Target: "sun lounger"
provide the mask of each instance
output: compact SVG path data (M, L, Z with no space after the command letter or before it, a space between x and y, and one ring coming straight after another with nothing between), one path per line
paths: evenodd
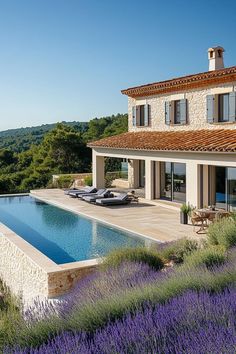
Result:
M73 191L68 193L69 196L75 198L79 197L78 196L78 195L85 194L96 193L97 191L97 189L93 187L90 187L85 190Z
M80 189L76 188L71 188L64 190L64 193L67 195L72 192L80 192L89 193L89 192L91 188L90 186L86 186Z
M64 190L64 194L67 195L71 192L79 191L79 189L77 188L70 188L72 189L68 189Z
M101 194L96 194L83 196L82 199L83 200L87 202L93 203L100 199L106 198L106 199L110 198L114 199L112 198L113 194L108 190L106 190Z
M105 198L96 200L96 204L105 206L120 205L128 204L132 201L131 200L127 194L128 193L121 193L121 194L113 198Z
M100 189L93 193L83 193L78 195L78 198L83 199L84 196L89 196L98 195L102 195L108 190L104 188L102 189Z

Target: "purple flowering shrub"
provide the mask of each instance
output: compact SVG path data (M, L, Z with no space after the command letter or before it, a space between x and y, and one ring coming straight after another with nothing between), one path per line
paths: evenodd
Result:
M42 345L37 349L29 349L21 350L19 347L10 353L27 354L43 354L47 353L68 354L76 353L81 354L87 354L134 353L143 353L178 354L182 353L195 354L216 354L225 353L232 354L236 352L236 289L231 289L222 293L211 295L206 292L198 292L189 291L182 295L174 298L162 305L156 305L154 306L149 303L144 304L143 308L137 311L133 314L129 314L125 316L120 320L108 323L104 328L98 330L92 335L85 332L64 332Z
M71 293L64 298L64 302L62 308L63 313L65 312L65 308L69 309L73 309L74 306L78 307L82 307L82 305L94 303L102 299L108 298L108 299L114 295L121 294L133 289L143 287L143 286L164 280L172 271L170 268L168 272L157 272L145 263L124 262L119 267L113 268L107 268L103 271L99 271L87 277L78 283Z
M118 267L112 269L100 270L81 281L70 295L66 296L60 304L54 305L42 303L37 303L24 314L24 320L19 323L14 323L14 329L13 342L6 341L4 345L37 348L48 342L49 338L60 341L63 336L65 342L72 335L73 343L78 342L77 346L94 345L91 337L97 338L98 334L115 323L119 323L130 316L135 317L138 313L142 314L144 310L155 308L161 304L166 304L169 300L174 301L176 297L180 296L190 290L200 292L205 291L212 294L220 292L236 283L236 252L233 248L228 254L227 262L221 266L208 268L203 264L188 263L173 268L156 272L146 264L136 263L124 263ZM182 330L178 337L183 336ZM196 328L192 327L192 334ZM219 324L214 322L214 327Z

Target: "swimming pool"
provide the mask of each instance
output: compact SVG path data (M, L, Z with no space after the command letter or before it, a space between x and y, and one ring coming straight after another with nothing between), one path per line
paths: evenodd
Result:
M132 247L143 246L145 243L145 239L136 235L131 234L89 218L84 217L43 202L30 196L16 196L12 197L0 197L0 221L56 263L61 264L92 259L104 256L112 250L123 247Z

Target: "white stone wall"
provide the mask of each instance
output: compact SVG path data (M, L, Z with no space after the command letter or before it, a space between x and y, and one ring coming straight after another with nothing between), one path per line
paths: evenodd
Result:
M150 131L154 130L163 131L171 131L201 129L220 129L218 128L232 129L236 129L236 123L217 123L211 124L207 123L206 114L206 96L212 94L216 94L228 92L235 90L236 92L236 82L234 83L211 87L203 89L196 89L183 92L179 92L168 94L164 94L143 98L136 99L128 97L129 130L130 131ZM188 112L187 116L188 122L186 125L165 125L165 102L178 99L182 99L186 97L188 104ZM146 103L151 106L151 123L150 127L132 127L132 106Z
M12 293L23 298L25 302L29 301L37 296L40 297L47 297L48 293L48 277L46 272L34 262L18 247L8 239L8 238L1 234L0 237L0 247L1 251L0 262L0 277L3 281L10 289Z
M98 263L97 259L58 265L56 264L4 225L0 223L0 248L1 252L0 259L0 277L13 294L21 298L26 305L31 303L36 298L43 299L57 297L69 291L74 286L76 282L90 273L97 267Z

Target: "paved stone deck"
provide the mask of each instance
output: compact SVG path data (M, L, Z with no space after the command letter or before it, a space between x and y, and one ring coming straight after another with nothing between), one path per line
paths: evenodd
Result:
M80 200L72 198L64 194L63 190L57 189L43 189L31 191L31 195L51 204L56 205L63 208L110 224L153 239L163 242L181 238L184 237L200 237L194 231L192 225L181 225L179 219L179 209L172 205L157 203L151 203L143 199L142 198L138 204L134 203L129 205L106 207L90 204Z

